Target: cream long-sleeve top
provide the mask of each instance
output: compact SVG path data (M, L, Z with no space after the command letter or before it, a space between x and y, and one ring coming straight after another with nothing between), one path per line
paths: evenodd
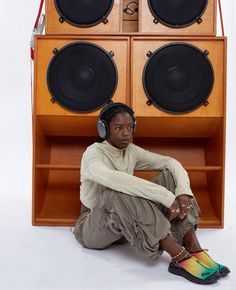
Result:
M172 204L177 195L186 194L193 196L193 194L190 188L190 182L186 171L178 161L168 156L161 155L145 150L134 144L130 143L127 148L123 149L116 148L106 141L99 143L94 143L87 148L82 157L81 166L81 175L80 198L82 203L87 207L91 209L93 208L99 198L100 193L108 188L131 195L145 198L155 202L159 202L169 208ZM167 169L172 173L176 186L174 195L164 187L133 175L135 170L155 170L159 171Z

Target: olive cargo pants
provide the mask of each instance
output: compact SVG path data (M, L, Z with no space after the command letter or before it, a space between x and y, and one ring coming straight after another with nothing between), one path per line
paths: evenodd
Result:
M144 198L136 197L109 189L106 189L101 195L100 199L92 210L82 210L79 218L75 225L73 233L76 238L84 247L94 249L103 249L114 243L122 240L126 240L135 247L138 253L150 259L156 259L162 252L159 247L159 241L164 238L169 234L173 236L179 244L182 244L183 237L188 230L196 226L198 223L199 208L195 199L192 199L192 207L185 219L181 220L177 219L169 223L168 217L169 211L166 207L159 203L155 203ZM155 178L152 181L167 188L171 192L175 192L175 184L172 175L168 170L164 170Z

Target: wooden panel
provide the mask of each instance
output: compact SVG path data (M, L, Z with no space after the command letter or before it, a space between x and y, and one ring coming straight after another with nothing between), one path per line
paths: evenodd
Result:
M67 110L58 104L50 102L51 96L48 90L46 79L47 69L50 62L53 56L53 49L55 48L60 49L66 45L74 42L83 41L91 42L100 46L109 52L113 50L114 54L113 59L117 67L118 75L118 85L112 100L126 103L128 102L128 89L127 85L128 71L129 70L128 65L129 41L128 37L116 37L118 38L110 37L66 37L40 36L36 38L35 61L35 89L34 93L35 99L35 111L37 115L49 115L57 116L68 115L72 116L85 115L84 113L75 113ZM87 116L98 116L98 110L91 113L86 113Z
M124 19L123 24L122 28L124 33L131 32L129 33L133 33L137 32L138 28L138 22L136 21L128 21L125 20Z
M209 188L207 176L210 173L198 172L191 172L189 173L190 181L190 185L199 205L201 211L200 214L200 227L210 227L215 228L222 227L222 224L221 215L217 214L215 210L214 204L212 202L210 197L210 193L208 189ZM213 172L215 173L211 173L215 176L216 179L218 172ZM220 170L218 174L221 174Z
M207 139L203 138L134 138L134 143L139 146L147 150L158 154L170 156L180 161L184 166L188 165L206 165L205 158L205 144ZM217 165L215 164L207 164L210 165Z
M224 171L220 171L215 173L211 172L208 172L207 176L207 180L209 196L212 206L214 209L214 211L219 218L222 226L224 223L224 181L225 177L224 175Z
M36 218L40 213L42 209L45 199L46 192L47 188L49 174L48 171L37 171L34 167L33 169L33 179L32 198L32 222L35 226L36 224Z
M153 21L154 17L150 11L147 0L139 0L139 32L146 33L150 33L148 34L154 33L158 35L193 35L210 36L214 36L216 33L216 0L208 0L208 4L206 9L204 13L201 18L202 18L202 22L199 24L195 22L195 23L186 27L182 28L171 28L164 25L160 23L155 24Z
M91 138L77 137L69 137L65 138L60 136L61 137L51 137L49 138L51 143L51 164L63 164L80 165L83 152L85 151L87 147L97 141L95 138L89 137Z
M136 137L179 137L177 138L186 137L210 137L214 135L223 122L223 118L205 117L206 118L198 117L191 118L189 117L162 117L156 117L137 117L137 128L135 134Z
M121 31L121 24L122 20L121 9L121 4L122 0L115 0L113 7L110 13L107 18L108 24L100 23L91 27L87 27L83 28L72 25L66 22L61 23L59 20L60 16L57 11L54 4L54 0L46 0L46 21L45 26L46 34L89 34L104 33L102 34L111 33L117 33Z
M97 136L97 130L96 125L98 117L96 116L81 115L79 116L56 116L54 115L50 116L44 115L37 116L40 120L41 125L44 130L45 134L53 136L53 135L58 136Z
M208 163L213 164L213 163L222 164L222 166L224 166L225 152L225 139L224 132L225 130L223 120L219 127L219 129L215 135L211 138L207 139L207 142L205 147L206 153L206 159ZM217 155L216 153L217 151Z
M36 215L35 220L35 225L65 225L63 226L73 225L74 221L79 217L80 210L79 187L79 177L80 179L79 171L55 171L51 170L49 173L49 180L45 192L45 196L43 204L40 212Z
M72 137L67 136L66 138L63 136L44 136L51 149L47 149L49 158L47 160L40 158L35 165L45 164L57 166L55 165L63 165L80 166L82 155L86 148L90 145L97 141L98 137L84 137L80 136L76 137ZM43 152L45 149L45 147L41 147L38 151Z
M34 157L33 164L38 163L49 163L50 161L50 155L51 145L48 141L46 137L43 129L40 123L38 118L35 117L34 119L33 126L33 145ZM40 149L44 148L43 149L43 150Z
M131 52L132 50L131 81L131 99L134 111L138 117L146 116L174 117L178 116L185 117L183 116L194 117L220 117L224 115L225 99L225 53L226 39L221 37L213 38L176 38L134 37L132 40L132 44ZM149 50L153 52L164 45L173 43L177 41L190 44L195 46L203 51L208 50L209 52L208 57L213 67L215 79L213 89L208 99L209 105L200 107L192 112L177 115L164 112L153 105L149 106L146 103L148 99L147 98L143 88L142 79L143 70L148 58L146 54Z

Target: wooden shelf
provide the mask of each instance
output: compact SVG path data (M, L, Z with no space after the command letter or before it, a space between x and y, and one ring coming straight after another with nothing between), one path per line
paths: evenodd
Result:
M80 165L62 164L36 164L36 169L53 170L66 170L79 171L80 169ZM189 172L201 172L214 171L218 171L222 170L222 167L220 166L184 166L185 170ZM152 171L147 171L150 172L154 172ZM145 171L141 171L139 172L143 172Z
M214 171L218 171L222 170L222 167L220 166L184 166L185 170L189 172L205 172ZM140 171L136 171L136 172L140 172L144 173L147 172L151 173L152 171L153 173L156 172L152 170L148 171L138 170Z
M78 165L72 165L56 164L36 164L36 169L49 170L64 170L75 171L79 171L80 169L80 165L76 166Z
M185 171L192 172L201 172L214 171L218 171L222 170L222 166L185 166L183 167L187 170Z
M43 217L43 213L42 212L42 217L38 216L33 223L33 225L48 226L73 226L75 224L76 220L75 218L67 218L59 217L61 218L55 217L48 215L48 217Z

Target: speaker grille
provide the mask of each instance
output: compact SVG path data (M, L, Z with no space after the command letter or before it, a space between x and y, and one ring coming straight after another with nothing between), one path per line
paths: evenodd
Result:
M86 27L93 26L99 23L104 21L110 12L113 6L114 0L54 0L56 8L58 12L61 16L62 21L64 20L72 25Z
M72 111L79 112L87 112L95 110L110 100L115 92L117 84L117 69L115 64L112 59L112 52L108 53L102 48L94 44L86 42L77 42L68 45L56 52L48 67L47 76L47 81L49 90L54 100L64 107Z
M151 103L153 102L159 109L172 113L181 113L193 111L201 105L206 104L214 83L214 74L212 66L206 55L208 54L202 51L196 47L188 44L178 42L163 46L150 55L150 58L145 65L143 73L143 84L145 92Z
M206 0L152 0L148 0L149 8L155 19L158 23L158 21L167 26L178 28L188 26L199 20L199 19L204 12L207 6L208 1Z

